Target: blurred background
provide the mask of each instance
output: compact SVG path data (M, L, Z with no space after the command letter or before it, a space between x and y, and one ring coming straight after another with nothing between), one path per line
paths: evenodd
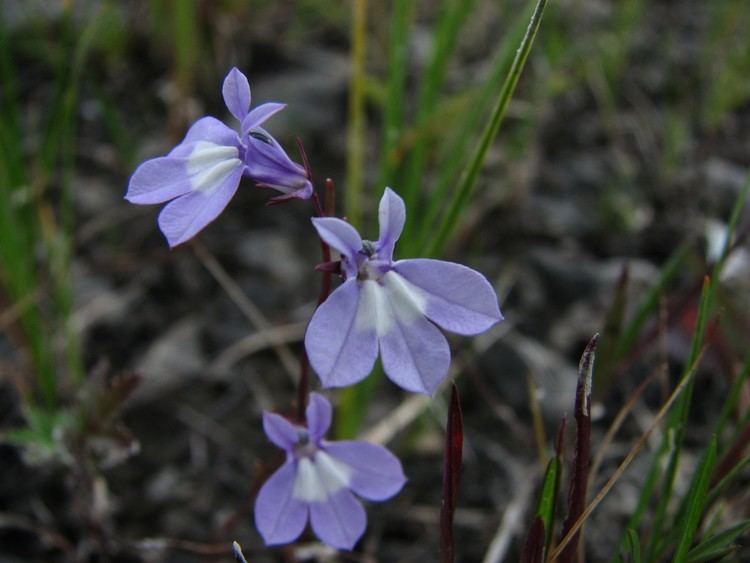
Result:
M318 188L328 176L336 183L338 212L375 237L377 203L386 184L407 197L409 226L397 249L398 257L434 255L469 265L487 275L498 291L506 321L478 339L451 339L466 421L465 468L455 527L460 562L517 560L540 476L560 417L572 410L578 357L593 332L604 332L597 368L594 443L625 399L657 362L668 367L616 439L601 472L607 477L663 399L687 357L703 277L721 253L732 208L741 196L750 160L750 5L744 0L551 0L500 130L484 156L479 175L463 196L458 195L534 6L519 0L370 1L286 0L192 0L66 1L0 0L0 561L229 561L231 540L239 539L252 562L309 560L410 562L437 558L444 397L427 403L404 395L380 375L341 401L340 435L368 432L400 455L410 482L393 502L368 506L369 530L355 553L338 555L308 544L306 551L265 548L252 523L253 494L276 461L259 424L262 409L288 410L294 396L302 337L319 292L319 246L312 234L306 201L266 208L268 193L245 182L225 212L192 243L170 251L156 225L157 207L130 205L123 198L130 174L141 161L168 153L195 119L208 114L232 124L221 97L221 80L233 65L250 79L254 105L271 100L289 105L268 127L297 162L296 137L303 141ZM705 358L685 455L688 468L697 460L690 447L709 436L711 417L749 346L750 276L746 217L742 217L716 293L722 320ZM626 520L647 467L636 461L589 523L586 542L591 561L614 554ZM746 517L746 489L726 512Z

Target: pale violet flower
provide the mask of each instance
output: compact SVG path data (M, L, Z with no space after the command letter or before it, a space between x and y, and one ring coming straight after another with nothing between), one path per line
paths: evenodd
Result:
M405 220L404 200L387 187L379 206L380 237L376 242L365 241L351 225L337 218L312 218L320 238L340 253L345 280L315 312L306 332L305 345L310 362L325 387L339 387L354 384L369 374L379 353L386 375L405 390L432 394L447 374L450 358L449 344L438 328L465 335L481 333L502 319L495 292L483 275L463 265L432 259L412 259L393 261L394 246L402 231Z
M237 190L243 175L263 185L282 192L281 199L310 197L313 189L303 167L291 161L280 145L260 125L284 108L283 104L265 103L250 111L251 93L247 78L234 67L224 80L222 91L225 103L230 112L240 123L240 134L213 117L202 117L190 128L182 142L166 156L152 159L141 164L131 177L126 197L128 201L138 204L157 204L172 200L160 213L158 223L171 248L189 240L219 215L227 205Z
M386 500L399 492L406 481L399 460L384 447L360 441L329 442L323 439L331 423L331 405L321 394L312 393L306 411L307 427L297 425L278 415L265 412L263 418L264 429L271 442L286 451L286 461L266 482L260 490L255 505L255 523L267 545L276 545L292 542L302 533L309 518L313 532L325 543L339 549L352 549L366 529L366 514L364 508L351 492L371 501Z

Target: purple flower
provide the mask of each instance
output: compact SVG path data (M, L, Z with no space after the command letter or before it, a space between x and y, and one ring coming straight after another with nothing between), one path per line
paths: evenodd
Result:
M307 329L305 343L310 362L326 387L348 386L366 377L372 369L379 352L387 376L406 390L432 394L447 374L450 358L449 344L438 328L465 335L479 334L503 319L493 288L481 274L462 265L431 259L413 259L393 261L394 246L402 231L405 220L404 200L387 187L379 206L380 237L375 243L363 239L351 225L337 218L312 218L321 239L340 252L345 280L316 311Z
M323 438L331 423L331 404L321 395L312 392L306 412L307 428L293 424L281 416L265 412L263 419L264 431L273 443L287 452L286 461L266 482L260 490L255 506L255 524L268 545L290 543L301 534L309 517L313 531L325 543L339 549L351 549L362 535L366 526L366 515L361 503L353 496L352 491L366 499L376 501L386 500L400 491L405 481L401 465L397 458L383 447L360 441L326 442Z
M220 214L236 192L243 175L283 193L282 199L310 197L313 189L303 168L291 161L280 145L260 126L269 118L284 108L284 104L272 103L263 104L250 111L251 93L247 78L234 67L224 80L222 91L225 103L230 112L241 124L239 134L213 117L203 117L192 125L182 142L165 157L155 158L142 163L131 177L126 197L128 201L138 204L157 204L172 200L160 213L158 223L170 246L173 247L190 239Z

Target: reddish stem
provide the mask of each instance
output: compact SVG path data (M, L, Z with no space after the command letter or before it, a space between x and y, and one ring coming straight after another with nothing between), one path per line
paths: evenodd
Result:
M300 375L297 392L297 420L304 425L306 418L305 413L309 391L309 360L303 345L300 363ZM325 186L325 210L321 205L319 196L314 188L310 199L316 217L334 216L335 210L335 187L331 179L326 179ZM322 272L321 287L318 297L316 309L326 300L331 290L331 272ZM297 137L297 142L308 180L313 184L313 177L308 157L301 139ZM329 246L321 240L321 250L323 263L331 261L331 252Z

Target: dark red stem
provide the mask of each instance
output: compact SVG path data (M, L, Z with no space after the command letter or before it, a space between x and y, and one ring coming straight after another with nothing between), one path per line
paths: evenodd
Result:
M309 391L309 360L303 346L300 364L300 374L297 392L297 420L304 425L306 418L305 413ZM325 210L321 205L319 196L314 189L310 199L314 210L314 215L318 217L333 216L335 212L335 187L331 179L326 179L325 186ZM316 309L326 300L331 290L331 272L322 272L321 287L318 298ZM308 157L301 139L297 137L297 142L308 180L313 184L313 177ZM326 263L331 261L331 252L329 246L321 240L321 247L322 261Z
M594 358L599 336L597 334L591 339L583 353L579 367L579 376L576 394L575 410L576 430L576 441L575 456L568 494L568 514L563 526L562 537L566 536L569 531L584 512L586 505L591 447L591 389ZM573 563L576 559L580 535L579 531L567 545L559 557L560 563Z
M453 531L453 521L460 481L460 476L462 460L463 440L463 424L462 413L458 391L455 382L452 386L447 422L444 456L443 485L443 493L440 518L440 550L442 563L453 563L455 556L455 549Z

